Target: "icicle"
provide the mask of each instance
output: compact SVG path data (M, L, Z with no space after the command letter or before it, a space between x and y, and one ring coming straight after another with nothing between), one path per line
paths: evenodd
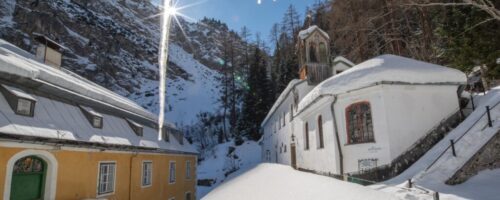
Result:
M168 53L168 49L170 26L172 10L170 2L172 0L163 0L163 7L162 28L162 32L160 44L159 61L160 80L159 85L159 90L160 106L158 123L159 125L158 134L158 140L162 140L162 136L165 114L165 105L166 83L167 75Z

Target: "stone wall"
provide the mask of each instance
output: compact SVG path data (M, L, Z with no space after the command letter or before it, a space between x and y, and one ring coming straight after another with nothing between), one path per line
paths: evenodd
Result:
M377 167L368 171L361 172L350 174L350 176L366 180L377 182L387 180L398 175L408 168L414 163L421 157L437 143L448 133L462 122L464 118L462 116L460 110L447 119L443 121L433 129L424 137L415 143L414 145L391 162L391 164Z
M470 178L475 175L479 172L483 170L500 168L500 131L498 131L475 155L471 157L469 161L449 179L444 183L451 185L460 184L466 181Z

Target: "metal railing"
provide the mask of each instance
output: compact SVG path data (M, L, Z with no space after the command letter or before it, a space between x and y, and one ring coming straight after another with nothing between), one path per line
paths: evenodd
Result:
M462 135L455 140L450 140L452 141L450 145L442 152L441 153L428 167L426 167L425 171L429 170L449 149L453 147L454 149L454 144L455 144L462 139L465 135L469 133L472 128L476 126L479 121L484 117L488 117L489 119L489 114L488 112L493 109L498 105L500 104L500 101L499 101L492 106L485 106L485 108L486 108L484 112ZM490 122L489 122L487 123L492 123ZM492 120L490 119L487 120Z

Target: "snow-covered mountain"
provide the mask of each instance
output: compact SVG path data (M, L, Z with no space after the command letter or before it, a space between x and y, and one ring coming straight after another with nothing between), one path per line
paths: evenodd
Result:
M0 5L0 37L30 52L35 52L36 44L32 37L32 33L41 33L57 41L67 48L64 52L63 67L75 72L117 93L134 100L144 107L153 112L158 113L158 66L157 61L158 43L160 35L159 17L151 17L160 11L148 0L97 0L93 1L81 0L1 0ZM219 97L218 81L221 57L221 39L228 31L227 26L219 22L214 23L190 22L180 19L179 21L186 35L176 26L172 32L170 50L170 59L168 72L167 105L167 119L179 124L190 124L196 121L196 115L200 112L215 112L218 106L215 100Z

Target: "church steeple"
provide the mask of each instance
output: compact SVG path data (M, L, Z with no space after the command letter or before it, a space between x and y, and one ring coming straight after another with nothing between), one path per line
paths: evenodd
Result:
M315 84L319 83L333 75L329 62L330 54L328 46L330 42L328 34L315 25L313 25L306 29L299 32L299 39L297 47L298 47L300 68L299 75L300 73L300 78L304 80L307 79L310 84Z

